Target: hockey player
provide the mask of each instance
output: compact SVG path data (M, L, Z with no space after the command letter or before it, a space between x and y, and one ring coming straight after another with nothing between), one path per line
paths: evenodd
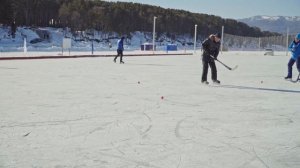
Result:
M117 51L117 55L114 59L115 64L116 62L117 57L121 56L120 57L120 63L123 64L124 64L123 60L123 56L124 46L123 44L125 37L122 37L119 41L118 39L117 47L118 45Z
M295 62L296 62L298 71L300 74L300 33L298 34L297 34L295 38L291 44L290 43L289 49L291 52L291 57L288 63L288 75L284 78L287 80L291 80L292 78L292 68Z
M208 80L207 82L207 77L208 69L210 66L211 70L211 76L213 83L218 84L220 84L220 82L217 78L217 70L215 62L215 59L217 59L219 53L220 45L221 35L222 34L218 33L214 35L210 35L202 44L203 53L202 56L203 69L202 74L202 83L205 84L209 84Z

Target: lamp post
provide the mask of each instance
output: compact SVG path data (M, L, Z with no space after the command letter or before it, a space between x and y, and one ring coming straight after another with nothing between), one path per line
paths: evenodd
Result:
M24 49L24 54L27 54L27 41L25 40L27 40L25 36L24 40L24 44L23 51Z
M222 26L222 30L221 41L221 53L223 53L223 49L224 43L223 39L224 37L224 26Z
M259 40L258 49L260 52L261 48L261 37L259 37L258 40Z
M195 28L194 41L194 53L196 53L196 49L197 35L197 25L196 23Z
M155 47L155 34L156 30L155 32L156 24L156 20L157 18L158 17L154 16L154 20L153 31L153 44L152 42L153 48L153 53L154 55Z
M93 30L93 37L91 47L92 51L92 55L94 55L94 46L95 34L95 30Z
M287 48L286 52L286 56L288 56L288 52L289 42L289 26L287 29L287 35L286 40L287 38L286 44L286 48Z

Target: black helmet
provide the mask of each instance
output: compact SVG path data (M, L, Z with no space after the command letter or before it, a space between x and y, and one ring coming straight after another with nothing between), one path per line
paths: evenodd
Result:
M221 37L221 33L217 33L216 32L215 37L217 37L221 39L222 35Z

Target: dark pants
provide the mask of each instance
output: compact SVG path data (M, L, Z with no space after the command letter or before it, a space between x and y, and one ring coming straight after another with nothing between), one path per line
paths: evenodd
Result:
M288 65L288 73L287 77L291 78L292 76L293 66L295 63L296 61L298 71L300 74L300 56L297 60L297 61L292 58L289 60Z
M123 51L121 50L117 50L117 56L114 58L115 62L116 60L120 55L120 62L124 61L123 60Z
M298 57L297 62L297 67L299 74L300 72L300 57Z
M211 69L211 76L212 80L217 80L217 71L215 63L215 61L202 61L203 65L202 78L202 82L205 81L207 81L208 68L210 67Z

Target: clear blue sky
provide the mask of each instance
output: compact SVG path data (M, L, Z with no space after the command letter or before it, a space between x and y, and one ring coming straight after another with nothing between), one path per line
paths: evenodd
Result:
M224 18L232 18L236 19L245 18L258 15L279 16L300 16L300 0L106 0L109 1L118 1L133 2L153 5L160 6L166 8L184 9L192 12L210 14L220 16Z

